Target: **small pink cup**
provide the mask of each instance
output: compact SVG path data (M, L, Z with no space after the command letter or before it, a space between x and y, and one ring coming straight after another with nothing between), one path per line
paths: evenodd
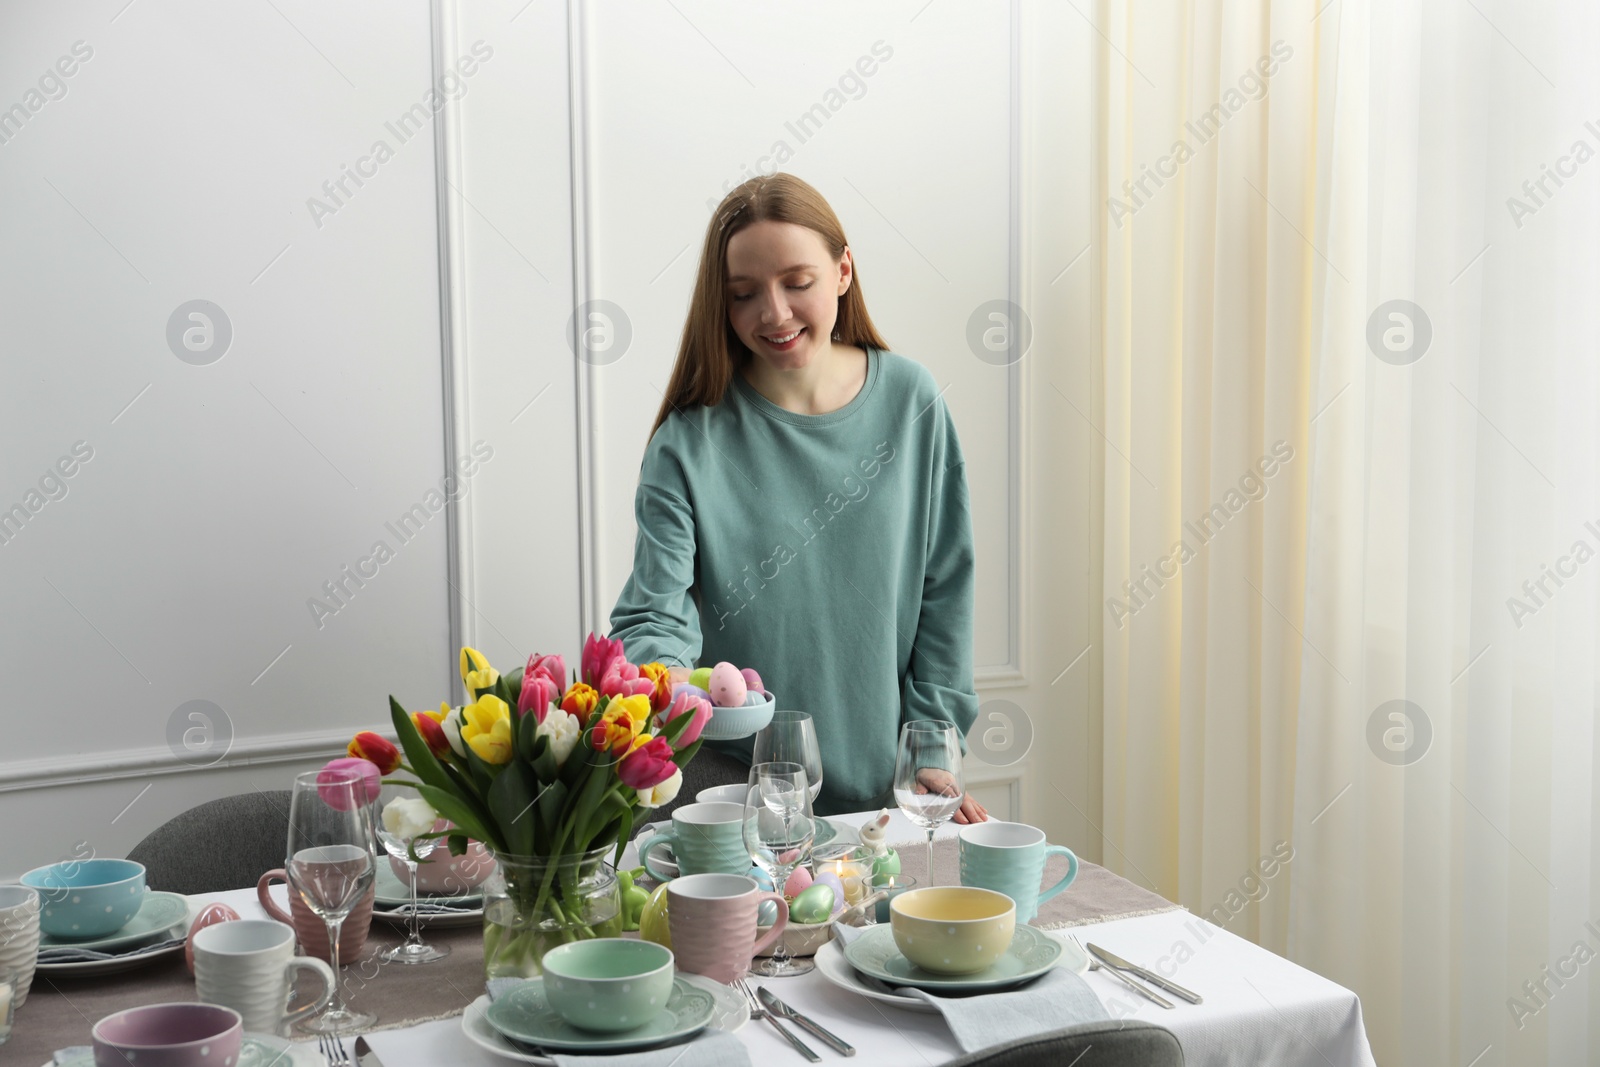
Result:
M788 925L789 905L779 893L761 891L753 879L745 875L707 873L680 877L667 883L669 928L678 969L729 984L746 975L751 958L773 945ZM758 937L758 911L762 901L775 901L779 918L765 934Z
M432 853L417 865L418 892L432 894L464 895L473 892L495 869L495 859L479 841L469 841L466 852L458 857L450 854L445 841L441 839ZM387 857L391 869L402 885L409 886L409 873L405 862L391 854ZM451 825L447 820L439 819L435 824L435 831L449 829Z
M289 894L291 914L286 914L271 896L270 887L274 881L287 882L285 869L280 868L266 872L258 882L258 900L263 909L275 920L293 926L303 952L331 963L326 922L309 909L293 890ZM369 888L366 894L352 909L342 925L339 940L340 964L347 965L359 957L368 937L376 888Z
M143 1067L209 1067L238 1061L242 1045L243 1028L240 1013L226 1007L190 1002L157 1004L128 1009L103 1018L92 1029L91 1036L96 1067L126 1067L129 1063Z

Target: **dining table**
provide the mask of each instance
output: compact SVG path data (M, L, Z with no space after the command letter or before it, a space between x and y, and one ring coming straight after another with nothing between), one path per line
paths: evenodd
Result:
M1135 995L1101 968L1082 975L1112 1019L1138 1019L1164 1027L1177 1036L1189 1067L1266 1064L1282 1067L1365 1067L1374 1063L1355 993L1086 860L1075 882L1034 923L1051 936L1093 943L1203 995L1198 1005L1175 999L1169 1010ZM514 1062L469 1040L463 1030L462 1010L484 993L480 930L468 928L426 934L452 943L452 957L435 964L370 966L377 952L403 935L402 929L375 922L365 952L345 967L347 988L366 987L367 1007L378 1004L379 1022L364 1036L383 1067L503 1067ZM196 999L180 958L152 963L148 971L101 977L38 976L0 1057L13 1064L49 1064L56 1049L87 1045L93 1021L114 1010L163 1000ZM941 1015L912 1011L843 989L815 971L779 978L749 977L751 987L764 986L856 1047L854 1062L879 1067L930 1067L965 1054ZM750 1020L735 1031L753 1063L773 1067L806 1062L769 1027ZM910 872L924 861L926 833L895 811L885 834ZM190 897L190 915L212 901L226 903L244 918L267 918L253 887ZM934 862L937 884L954 884L950 869L959 827L946 823L936 834L946 860ZM286 1035L308 1043L296 1061L323 1064L310 1035ZM830 817L840 827L859 827L877 811ZM844 1061L825 1046L818 1049L825 1061ZM622 862L631 866L636 849L630 844Z

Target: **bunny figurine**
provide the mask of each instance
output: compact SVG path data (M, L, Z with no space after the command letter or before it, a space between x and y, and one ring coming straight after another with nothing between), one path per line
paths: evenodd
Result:
M873 882L877 882L900 874L901 864L897 853L886 844L886 830L891 817L888 809L882 809L876 817L860 827L859 836L862 845L873 853Z

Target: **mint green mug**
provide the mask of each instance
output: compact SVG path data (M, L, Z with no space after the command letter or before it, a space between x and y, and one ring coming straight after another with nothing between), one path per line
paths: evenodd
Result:
M655 854L661 846L670 844L678 876L701 874L748 874L752 865L752 858L743 836L743 805L728 802L704 802L679 806L671 814L672 826L661 830L648 837L638 848L640 861L656 881L668 881L675 876L658 867Z
M1078 859L1066 846L1048 845L1044 831L1026 824L990 820L965 826L959 834L960 884L1002 892L1016 903L1016 922L1027 922L1036 916L1040 905L1066 889L1078 875ZM1050 855L1064 855L1070 863L1066 875L1049 888L1040 889L1046 861Z

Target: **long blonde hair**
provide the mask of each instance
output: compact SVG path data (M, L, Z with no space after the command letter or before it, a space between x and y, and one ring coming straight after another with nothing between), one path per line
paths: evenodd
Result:
M736 371L754 356L735 333L729 321L726 278L728 245L733 235L755 223L768 220L798 224L818 233L836 263L842 259L847 243L843 228L827 201L814 187L797 177L781 172L750 179L730 192L719 205L707 227L696 281L675 364L651 433L652 437L672 411L699 405L720 404ZM867 311L858 267L846 292L839 297L833 341L885 350L890 347L877 332Z

